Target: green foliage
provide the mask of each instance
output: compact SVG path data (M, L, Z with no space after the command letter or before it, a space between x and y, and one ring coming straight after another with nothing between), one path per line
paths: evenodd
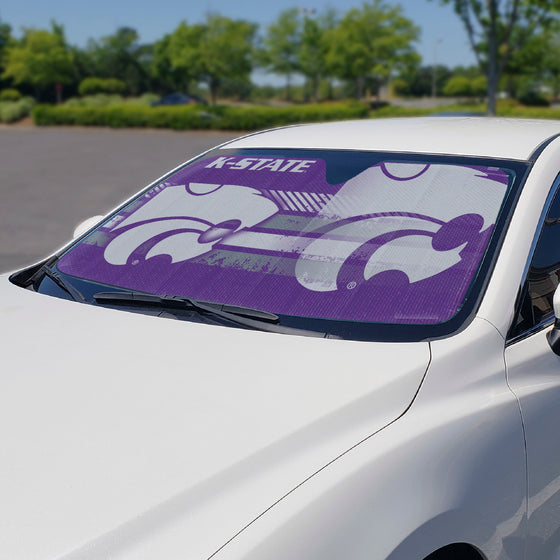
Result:
M472 48L481 69L485 71L488 81L488 112L495 115L498 83L502 74L508 67L512 71L528 64L520 54L528 45L534 36L544 31L558 30L559 23L555 12L560 11L560 0L512 0L508 2L497 0L440 0L444 4L451 4L464 25ZM538 56L528 57L535 61Z
M459 103L451 105L436 106L429 108L394 106L387 106L379 108L371 113L372 118L416 117L434 115L440 116L444 119L446 113L452 114L463 113L477 113L484 114L484 105L480 103L472 103Z
M66 107L103 107L123 104L123 97L117 94L106 94L100 93L98 94L68 99L64 104Z
M16 89L12 88L7 88L0 91L0 101L16 101L20 100L22 96L20 92Z
M3 75L5 68L6 56L7 48L11 45L14 40L11 35L11 26L0 19L0 89L5 88L11 86L11 79L3 79Z
M443 89L443 95L453 97L467 96L471 96L471 81L467 78L463 76L452 76L445 85Z
M137 31L129 27L119 27L114 34L103 37L98 41L90 40L86 49L83 53L81 64L83 69L87 71L89 76L118 79L126 84L126 93L136 95L148 89L151 85L149 67L152 54L152 46L140 44ZM108 91L104 93L112 93Z
M391 84L392 88L393 94L400 97L407 96L411 94L410 90L410 86L409 82L405 79L401 78L398 78L393 80Z
M454 75L446 83L443 89L443 95L451 97L482 97L485 95L487 88L487 81L485 76L478 76L473 78L469 78L463 75Z
M140 127L169 128L181 130L194 129L252 130L303 122L318 122L322 121L363 118L367 117L369 110L365 104L353 102L349 103L315 104L281 107L258 107L212 106L202 111L198 106L171 106L149 107L137 105L117 105L101 107L78 107L65 105L59 106L40 105L34 108L32 116L35 123L39 125L76 125L122 127Z
M253 49L257 26L255 24L218 15L209 14L204 23L190 26L185 22L181 23L167 41L168 52L167 59L171 68L176 72L183 72L186 84L195 79L202 81L208 85L213 103L215 103L222 80L227 80L239 83L247 82L253 67L252 63ZM162 51L165 45L160 45L158 62L162 64L166 60Z
M263 103L263 102L275 99L280 98L281 94L280 90L278 87L268 84L264 85L256 85L252 88L250 96L250 101L254 103Z
M123 94L126 89L126 84L121 80L114 78L106 78L88 77L81 81L78 88L78 92L82 96L100 94Z
M125 103L133 105L141 105L150 106L154 102L159 100L160 96L154 93L150 92L146 92L138 97L134 97L125 99Z
M252 130L305 122L316 122L364 118L368 116L369 111L367 105L356 102L350 103L336 103L312 104L278 107L227 107L220 119L215 124L214 128L220 128L232 130Z
M543 96L538 92L534 90L531 90L520 96L517 100L523 105L533 107L546 107L550 106L550 102Z
M371 118L383 118L406 117L412 117L425 116L431 113L434 109L429 109L417 107L408 107L388 105L375 110L370 114Z
M486 76L477 76L471 80L471 95L478 97L484 97L487 91L488 87L488 82Z
M68 107L105 107L119 105L133 105L148 106L159 98L158 94L148 93L138 97L124 98L120 95L116 94L103 94L99 94L69 99L63 104Z
M178 76L176 82L179 87L175 88L184 91L188 92L190 82L198 78L201 72L198 56L198 50L204 31L203 25L188 25L184 20L178 26L171 35L158 44L158 52L160 64L166 63L165 71L170 71L172 75Z
M2 60L2 56L6 48L11 44L13 40L11 36L11 27L8 23L3 23L0 19L0 63Z
M519 65L523 64L522 69L525 76L537 77L545 83L549 84L552 90L553 99L557 99L560 92L560 35L555 31L549 31L535 37L530 42L531 50L525 56Z
M12 123L20 120L29 115L35 103L33 98L29 97L25 97L17 101L0 101L0 122L7 123Z
M498 115L506 117L514 117L534 119L549 119L560 120L560 109L548 107L531 107L517 106L501 107L499 102L498 105Z
M141 44L136 29L121 26L113 34L89 41L86 49L67 45L62 27L53 22L51 30L26 29L21 40L12 39L10 26L0 21L0 78L0 89L21 83L23 93L34 89L35 96L53 100L56 84L64 84L64 92L74 96L79 91L82 96L105 94L137 95L146 91L155 91L161 94L177 91L196 93L197 86L205 83L205 93L215 103L218 94L241 100L250 99L253 95L254 86L249 78L257 63L268 70L286 75L289 84L294 73L305 78L305 85L296 84L287 98L303 100L322 98L334 99L334 84L342 91L340 81L335 82L334 70L327 56L332 35L339 26L339 18L331 8L322 13L294 8L281 13L275 23L269 27L261 43L263 49L257 50L257 24L211 14L202 22L194 25L183 22L173 31L151 45ZM382 29L387 30L390 24L381 18L370 42L376 46L376 59L368 69L365 78L375 88L395 66L392 59L385 65L379 61L400 41L410 42L406 30L395 24L394 33L377 33ZM390 13L389 0L369 0L358 13L378 10L375 15ZM127 84L123 92L122 84L108 85L115 79Z
M305 17L301 32L301 42L298 54L298 60L300 72L307 78L311 89L311 97L315 103L318 99L319 93L320 79L328 75L327 54L329 45L327 40L328 36L328 32L336 27L336 19L333 11L328 11L323 17L313 18Z
M395 93L406 96L419 97L431 96L433 92L434 70L435 72L435 92L436 96L442 94L444 85L451 76L451 70L442 65L437 65L435 69L433 66L422 66L410 65L401 72L398 79L391 82Z
M72 79L74 70L72 56L67 46L61 27L53 23L53 28L51 32L45 30L25 29L23 37L20 41L7 47L4 77L10 78L17 84L30 84L39 88L57 84L69 83Z
M180 24L173 34L166 34L159 40L154 43L152 57L149 68L152 79L157 85L157 89L164 92L175 91L189 91L191 80L195 78L191 73L189 68L185 69L172 63L172 41L174 42L173 49L177 49L177 44L179 32ZM174 60L175 63L181 65L181 60Z
M229 18L217 15L211 15L207 17L205 32L200 47L200 53L203 79L208 84L213 102L215 103L218 89L221 79L228 79L240 82L248 81L252 68L253 43L256 35L257 28L255 24L239 20L233 20Z
M254 86L248 77L243 79L238 79L226 78L221 80L220 87L220 95L226 98L238 101L248 101L251 97L252 90Z
M349 10L337 26L327 34L329 49L327 56L327 62L333 75L344 80L355 80L357 84L356 91L358 98L363 96L366 78L373 77L379 82L385 81L395 69L406 66L418 58L410 45L419 37L419 30L403 15L401 6L392 6L381 0L372 0L368 3L364 3L360 9L356 8Z
M275 73L286 77L286 98L290 99L290 85L292 76L299 70L298 54L300 49L301 41L301 25L298 8L291 8L281 12L275 22L268 27L266 33L263 43L263 47L259 52L259 59L262 66Z

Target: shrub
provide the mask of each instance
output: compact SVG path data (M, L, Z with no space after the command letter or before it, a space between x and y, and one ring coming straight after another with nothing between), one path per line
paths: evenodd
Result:
M103 78L89 77L81 81L78 88L78 91L81 96L93 95L102 93L107 94L123 94L126 89L126 84L121 80L113 78Z
M434 110L424 108L416 107L390 106L381 107L371 113L371 118L407 117L414 117L427 115Z
M139 97L124 98L120 95L116 94L109 94L99 93L99 94L70 98L63 104L70 107L102 107L120 105L133 105L150 106L151 103L159 98L156 94L150 93L146 93Z
M100 93L92 95L88 95L81 97L68 99L64 104L64 105L72 107L103 107L113 105L122 104L123 100L122 96L115 94L109 94Z
M397 78L392 81L391 86L394 94L398 96L406 96L410 94L410 87L407 81L403 79Z
M539 93L533 90L521 95L517 100L523 105L531 107L550 107L550 102Z
M367 105L355 102L347 103L319 104L282 107L255 106L245 107L230 106L206 107L202 110L197 105L177 106L163 106L151 107L138 104L125 104L98 106L79 106L66 104L61 106L52 106L42 105L35 108L32 116L37 125L54 125L59 124L118 127L141 127L170 128L180 130L195 129L253 130L295 123L358 118L367 117L369 111Z
M453 97L470 96L472 93L471 85L471 81L467 77L461 76L454 76L449 79L446 83L443 89L443 94L446 96Z
M149 93L145 93L138 97L133 97L127 98L123 101L127 104L144 105L149 106L155 101L159 100L160 96L154 93L147 92Z
M16 89L12 88L7 88L0 91L0 101L18 101L20 100L22 96L20 92Z
M186 128L209 128L209 124L205 120L198 116L199 111L193 107L153 107L135 104L121 104L105 106L64 106L41 105L34 108L32 115L34 122L39 125L74 125L122 127Z
M560 120L560 109L545 107L537 107L520 106L516 107L502 108L498 107L498 114L501 116L525 118L538 119L551 119Z
M35 102L33 98L29 97L25 97L17 101L6 101L0 102L0 122L9 123L15 122L29 115Z
M486 76L479 76L472 79L471 82L471 92L473 96L479 97L483 97L487 94L488 86L488 82Z

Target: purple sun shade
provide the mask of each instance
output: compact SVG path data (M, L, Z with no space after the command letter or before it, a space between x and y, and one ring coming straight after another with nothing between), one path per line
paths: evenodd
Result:
M434 324L448 320L458 311L484 254L507 189L509 176L501 169L440 164L385 162L360 171L340 184L328 184L325 160L290 157L260 157L212 155L179 171L172 178L147 192L66 253L57 265L63 273L124 288L159 294L169 294L261 309L280 314L329 319L412 324Z

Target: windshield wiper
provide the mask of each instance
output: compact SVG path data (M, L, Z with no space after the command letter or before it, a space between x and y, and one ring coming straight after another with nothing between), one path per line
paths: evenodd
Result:
M119 306L142 307L154 307L164 310L179 310L194 311L200 314L222 319L247 328L270 332L297 334L309 336L325 337L325 333L317 333L280 325L278 315L267 311L245 307L206 302L190 298L168 295L155 295L136 292L100 292L93 295L96 302L100 304Z
M229 318L232 316L236 318L240 316L277 323L279 319L278 315L262 310L201 301L199 300L169 295L156 295L137 292L98 292L93 297L99 303L122 305L156 306L163 308L192 310L214 314L223 314L224 317Z
M77 289L63 277L60 273L46 265L41 268L39 272L41 275L46 276L52 280L55 284L65 291L76 301L84 303L86 302L86 300L82 293Z

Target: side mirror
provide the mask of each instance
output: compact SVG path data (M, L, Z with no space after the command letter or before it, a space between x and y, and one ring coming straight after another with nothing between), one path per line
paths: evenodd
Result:
M553 301L553 306L555 318L554 328L547 334L547 338L552 350L556 354L560 356L560 285L556 290L554 294Z
M74 239L82 235L98 223L103 217L102 215L97 215L88 218L79 223L75 228L73 234Z

